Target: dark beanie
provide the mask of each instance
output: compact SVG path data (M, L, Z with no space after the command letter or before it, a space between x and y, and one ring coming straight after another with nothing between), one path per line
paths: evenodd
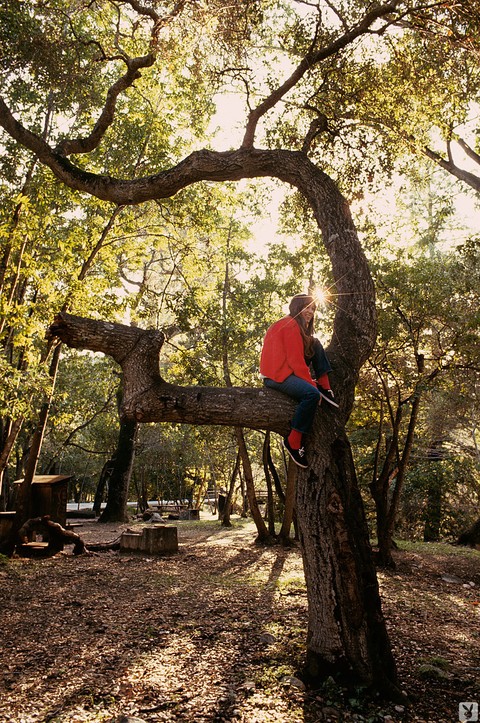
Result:
M296 294L291 300L289 306L289 312L292 317L296 317L307 305L312 305L313 310L315 310L316 306L314 298L312 296L305 294Z

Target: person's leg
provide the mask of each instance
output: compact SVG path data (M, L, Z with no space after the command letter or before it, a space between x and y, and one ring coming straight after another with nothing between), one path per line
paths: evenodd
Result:
M334 407L338 407L337 401L335 401L333 392L331 388L329 377L329 373L332 369L327 356L323 347L319 340L315 338L314 343L314 355L311 361L314 370L316 381L321 397Z
M278 390L297 400L298 404L291 423L292 427L290 434L284 438L283 443L284 447L290 456L297 465L303 468L308 468L308 463L303 445L303 435L310 431L318 404L320 400L320 392L315 386L300 378L294 375L290 375L283 383L277 383L270 379L264 379L265 386Z
M264 379L265 386L278 390L298 401L298 404L292 420L292 429L304 434L310 431L318 404L320 400L320 394L317 388L308 382L292 374L287 379L280 383L274 381L270 379Z
M315 337L313 347L313 357L310 362L312 365L317 380L332 371L331 366L325 351L320 341Z

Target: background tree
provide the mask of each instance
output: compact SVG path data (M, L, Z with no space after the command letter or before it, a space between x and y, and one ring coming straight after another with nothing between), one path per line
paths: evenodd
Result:
M371 477L370 488L376 505L376 524L381 564L394 565L391 550L397 515L401 505L402 488L411 465L413 478L420 479L426 468L421 459L432 461L457 454L464 456L466 446L460 442L471 423L464 427L463 417L469 414L478 382L479 359L475 328L477 315L473 308L478 289L477 281L463 261L461 251L454 254L437 253L408 260L400 256L379 268L379 333L376 349L370 360L371 369L365 368L361 387L362 409L369 410L377 438L370 437L370 457L367 463ZM439 485L436 471L442 470L442 481L449 470L454 475L459 467L431 464L428 476L433 480L429 491L429 505L439 510L445 482ZM361 435L365 441L369 424L365 421L366 410L360 414ZM413 512L414 505L405 502L405 508L414 520L419 518ZM461 473L458 477L459 491L468 477ZM455 476L447 484L455 488ZM410 408L407 420L404 412Z

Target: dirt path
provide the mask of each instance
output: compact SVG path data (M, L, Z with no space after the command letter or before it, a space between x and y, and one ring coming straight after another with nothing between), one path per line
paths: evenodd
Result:
M14 560L0 565L0 663L0 721L15 723L68 723L115 721L128 714L148 722L160 721L274 723L313 723L317 721L427 721L431 723L452 723L458 719L459 701L480 701L480 553L470 552L461 555L398 553L398 570L393 574L379 574L383 603L402 683L414 702L407 711L379 703L368 705L332 684L311 693L296 687L305 643L306 595L299 549L256 547L253 526L236 520L234 529L224 530L214 520L178 524L179 554L164 558L132 557L110 552L76 558L68 553L46 560ZM115 539L123 526L85 523L76 530L88 543ZM458 582L442 580L442 575L457 575Z

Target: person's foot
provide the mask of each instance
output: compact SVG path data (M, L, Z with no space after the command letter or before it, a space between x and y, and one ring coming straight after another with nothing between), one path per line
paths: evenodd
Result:
M283 445L286 450L291 458L299 467L306 468L309 466L306 457L304 447L297 449L292 448L289 442L287 436L283 441Z
M333 392L331 389L326 389L320 385L316 385L320 393L321 397L321 399L325 399L328 403L337 408L339 407L339 405L335 400Z

